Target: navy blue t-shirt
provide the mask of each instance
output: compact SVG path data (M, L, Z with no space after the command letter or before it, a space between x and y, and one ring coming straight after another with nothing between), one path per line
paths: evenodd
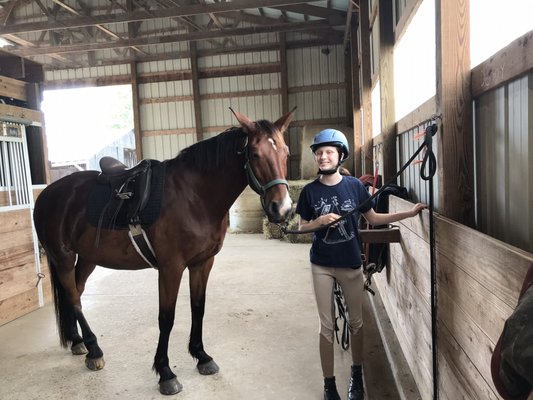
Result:
M356 208L367 199L370 195L362 183L356 178L349 176L343 176L341 181L337 185L329 186L322 183L317 179L305 186L300 195L297 205L296 211L305 221L311 221L322 215L333 213L343 215ZM338 226L320 230L313 234L313 241L310 252L310 261L314 264L329 267L358 267L362 264L357 225L360 213L356 212L340 222ZM372 207L369 202L360 212L365 213Z

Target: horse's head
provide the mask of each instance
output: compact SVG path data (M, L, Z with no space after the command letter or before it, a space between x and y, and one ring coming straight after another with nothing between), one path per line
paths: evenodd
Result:
M290 218L292 210L292 203L288 190L288 183L285 178L287 173L287 161L289 154L289 150L284 140L283 135L292 119L292 111L288 113L273 123L263 120L254 122L244 115L232 110L247 137L247 144L244 150L246 157L245 168L249 186L260 195L263 208L271 222L283 222Z

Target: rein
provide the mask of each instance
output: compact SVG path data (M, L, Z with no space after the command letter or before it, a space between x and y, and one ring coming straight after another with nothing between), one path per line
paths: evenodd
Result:
M424 148L426 149L421 166L421 178L424 180L430 180L434 175L436 171L436 159L432 149L432 137L437 131L437 125L434 123L427 127L425 132L424 141L409 159L395 175L391 178L376 192L359 205L358 207L348 212L331 222L314 229L302 230L291 230L287 229L287 222L283 225L279 224L278 225L284 234L304 234L316 232L334 225L359 211L371 202L389 186L394 183L396 180L415 159ZM425 172L428 160L429 162L429 170L427 174Z

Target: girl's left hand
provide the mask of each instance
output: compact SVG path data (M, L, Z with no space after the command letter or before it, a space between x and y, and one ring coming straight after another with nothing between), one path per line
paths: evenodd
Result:
M416 203L411 210L412 216L416 216L420 211L428 207L427 206L427 205L423 203Z

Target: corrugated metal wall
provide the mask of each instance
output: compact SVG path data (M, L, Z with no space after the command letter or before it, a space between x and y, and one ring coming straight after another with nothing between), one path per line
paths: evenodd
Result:
M168 76L176 72L190 72L190 59L181 58L172 60L137 63L138 76L150 82L139 84L139 99L143 154L145 158L164 159L171 158L184 148L196 142L196 135L192 83L190 79L169 80ZM324 48L318 47L291 49L287 51L289 107L297 106L294 131L307 124L332 123L343 123L346 119L346 93L344 79L344 55L341 45ZM254 119L275 120L281 116L281 82L280 71L247 75L203 78L199 80L203 137L208 138L237 123L229 109L230 106ZM246 53L215 55L197 58L200 72L224 68L271 65L279 70L279 51L260 51ZM73 69L46 71L46 82L52 86L54 82L85 81L97 85L97 79L106 77L127 78L130 72L130 65L120 65ZM273 34L251 35L248 45L277 40L277 35ZM290 134L291 154L300 154L300 141L298 135ZM291 168L294 179L298 168ZM202 45L208 47L210 43Z
M478 227L482 232L529 251L533 251L533 210L529 200L533 198L533 160L530 155L533 154L533 74L529 74L481 96L475 102L475 111L476 167L477 213L476 218Z

